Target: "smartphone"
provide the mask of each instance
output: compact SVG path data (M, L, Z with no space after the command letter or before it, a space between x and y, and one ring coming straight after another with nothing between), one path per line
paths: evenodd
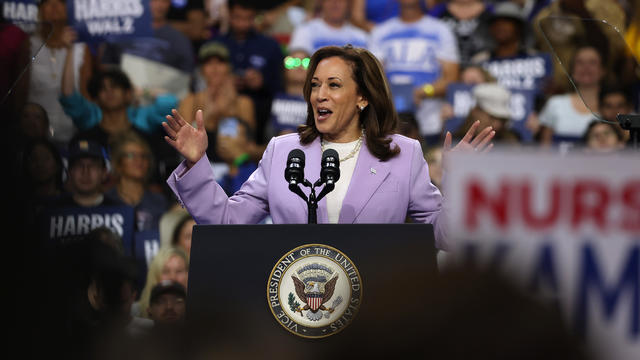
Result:
M237 136L239 123L236 117L228 117L222 119L219 125L219 127L218 131L220 135L226 136L235 137Z

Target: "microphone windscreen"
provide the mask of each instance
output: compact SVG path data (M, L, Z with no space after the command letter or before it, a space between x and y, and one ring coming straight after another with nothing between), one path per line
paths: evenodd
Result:
M292 159L297 158L299 159L299 164L300 162L301 167L304 167L305 161L305 155L303 151L299 149L294 149L289 152L287 162L290 162Z
M339 167L339 156L336 150L332 149L326 149L323 153L322 158L322 162L325 163L326 161L330 161L336 164L337 167ZM332 156L333 160L330 159Z

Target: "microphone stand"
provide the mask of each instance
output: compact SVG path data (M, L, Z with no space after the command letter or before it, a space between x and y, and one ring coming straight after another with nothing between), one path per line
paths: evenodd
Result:
M311 189L311 190L308 198L297 185L299 184L291 183L289 185L289 189L295 193L299 196L307 203L308 209L308 224L317 224L317 214L318 202L329 192L333 190L334 186L325 185L321 192L319 196L316 196L315 188L323 184L323 182L319 179L313 184L306 179L301 184Z

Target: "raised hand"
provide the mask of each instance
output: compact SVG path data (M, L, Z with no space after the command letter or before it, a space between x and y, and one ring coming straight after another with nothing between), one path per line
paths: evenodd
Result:
M490 125L483 129L478 135L474 136L477 129L480 124L480 120L476 120L465 134L461 141L456 146L452 148L452 137L450 131L446 134L443 147L445 153L452 151L462 151L485 152L489 151L493 146L491 139L495 136L495 132Z
M208 146L208 140L204 125L203 114L202 110L197 110L195 116L196 124L196 128L187 123L177 111L176 109L172 109L172 115L166 115L167 122L163 122L162 125L166 132L165 141L180 153L186 159L187 165L190 169L204 155Z

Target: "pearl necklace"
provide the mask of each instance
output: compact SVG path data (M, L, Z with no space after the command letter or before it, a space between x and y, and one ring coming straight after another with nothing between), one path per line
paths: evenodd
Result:
M345 161L354 157L361 147L363 138L364 136L364 129L362 129L360 137L359 137L355 146L353 150L343 158L339 158L339 162L341 162ZM324 139L322 139L321 142L321 149L324 154L326 143Z

